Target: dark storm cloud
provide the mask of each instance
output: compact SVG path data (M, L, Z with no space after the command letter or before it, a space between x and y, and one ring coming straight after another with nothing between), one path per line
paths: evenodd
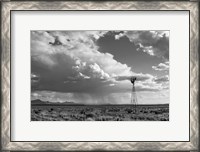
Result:
M84 37L80 32L75 32L69 33L71 41L65 42L66 39L70 39L67 36L59 35L60 33L56 33L51 34L46 32L32 32L31 56L31 72L40 76L40 80L39 83L32 83L32 90L44 90L66 92L85 92L89 93L94 92L103 92L110 89L108 86L112 85L113 81L111 77L112 75L125 74L123 75L131 74L130 68L127 65L119 63L115 60L114 60L112 55L108 53L103 54L97 51L97 47L94 46L93 41L87 36L88 32ZM98 38L98 33L93 32L92 35L95 35L95 38ZM53 43L57 43L57 41L62 42L58 45ZM56 40L53 38L57 37ZM52 44L49 44L50 41Z
M40 60L34 60L34 58L32 58L32 72L34 73L38 73L40 76L40 83L38 83L34 85L33 86L39 90L47 90L65 92L91 92L95 91L95 88L98 88L99 84L104 85L104 79L92 78L94 79L83 79L85 78L80 76L78 72L73 69L74 65L76 67L75 60L64 54L60 54L58 53L53 55L52 54L51 58L54 62L54 65L49 68L41 61L40 63ZM93 85L87 85L88 83Z

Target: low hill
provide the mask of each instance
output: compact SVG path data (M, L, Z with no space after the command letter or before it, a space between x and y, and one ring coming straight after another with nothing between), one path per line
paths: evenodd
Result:
M60 103L62 102L55 102L43 101L39 99L35 99L37 100L32 100L31 103L31 105L76 105L76 103L67 101Z
M39 99L35 99L37 100L33 100L32 99L31 104L48 104L50 102L46 101L43 101Z

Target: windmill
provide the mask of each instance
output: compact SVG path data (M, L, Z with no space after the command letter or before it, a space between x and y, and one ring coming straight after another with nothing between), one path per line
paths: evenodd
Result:
M132 104L136 106L137 104L137 98L136 94L135 85L136 77L131 77L130 80L133 85L131 95L131 104Z

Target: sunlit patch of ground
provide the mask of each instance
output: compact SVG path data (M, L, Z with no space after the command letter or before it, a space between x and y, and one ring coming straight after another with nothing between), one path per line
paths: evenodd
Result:
M169 105L152 105L148 106L142 105L143 106L139 105L135 108L135 106L131 105L109 105L107 106L103 105L96 106L98 105L76 106L71 105L63 106L38 106L32 105L31 110L31 120L34 121L169 121Z

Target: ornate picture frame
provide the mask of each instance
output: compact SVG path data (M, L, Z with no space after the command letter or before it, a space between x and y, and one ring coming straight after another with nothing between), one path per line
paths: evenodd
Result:
M73 150L80 151L102 150L111 151L117 150L124 151L143 151L147 150L160 151L199 151L199 78L199 5L200 5L198 1L155 1L151 2L139 1L103 1L99 2L95 1L54 1L50 2L44 1L2 1L1 4L1 71L1 150L10 151L31 150L36 151L49 150L62 151L66 150L69 151ZM142 10L157 11L161 10L176 11L189 11L190 25L190 61L189 60L190 68L190 114L190 139L186 142L177 141L173 142L168 141L164 142L149 142L136 141L128 142L116 142L111 141L107 142L101 142L91 141L71 142L63 141L59 142L55 141L47 142L46 141L40 142L11 141L11 101L12 97L11 78L12 78L11 71L11 53L12 51L11 46L12 42L11 37L11 24L13 23L11 19L12 11L18 11L21 10L32 10L37 11L46 10L50 11L57 10L106 10L136 10L140 11Z

